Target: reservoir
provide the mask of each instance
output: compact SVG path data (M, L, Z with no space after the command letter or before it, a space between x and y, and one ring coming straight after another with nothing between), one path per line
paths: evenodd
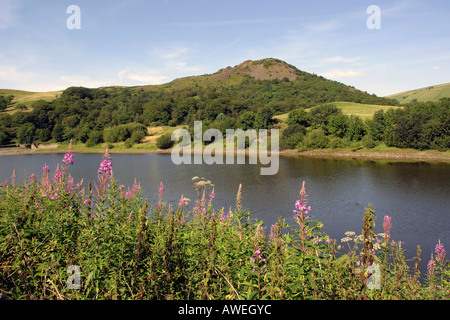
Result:
M421 264L422 271L426 270L426 265L439 239L450 251L450 163L396 162L360 160L324 159L280 156L278 173L274 175L260 175L260 165L256 164L205 164L173 164L170 154L111 154L114 176L120 184L131 187L135 180L140 182L144 197L148 198L151 204L156 204L160 181L165 187L163 200L176 206L182 194L193 201L197 196L191 179L195 176L207 178L215 185L215 196L213 203L215 210L234 208L239 184L242 184L242 206L252 212L252 217L264 221L267 233L280 216L285 217L288 224L293 224L293 210L303 181L305 181L311 217L324 223L324 232L340 242L347 230L361 234L364 207L371 203L377 216L375 233L383 232L382 224L384 215L392 216L391 240L402 241L406 258L411 259L415 256L418 243L422 247ZM32 154L0 157L0 181L11 180L10 175L16 169L16 184L23 184L23 179L34 173L40 178L44 163L49 166L52 174L64 154ZM84 178L83 186L87 188L88 181L96 181L102 154L75 154L74 163L68 170L76 183Z

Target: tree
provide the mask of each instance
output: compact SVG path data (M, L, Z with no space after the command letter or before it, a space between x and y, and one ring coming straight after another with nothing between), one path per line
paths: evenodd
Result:
M239 120L238 127L244 130L251 129L253 129L255 120L255 113L252 111L244 111L239 118Z
M335 115L342 114L342 110L333 104L324 104L319 106L318 106L311 109L310 114L310 119L311 123L314 128L321 128L325 130L328 124L330 118Z
M338 114L330 117L327 127L327 131L331 134L340 138L343 138L346 134L348 130L349 122L349 117L346 115L342 114Z
M64 141L64 135L65 129L63 125L61 124L56 124L53 129L52 133L52 137L56 142L60 142Z
M309 116L305 109L301 108L297 108L299 109L295 109L290 112L289 113L287 123L289 125L297 124L306 127L310 126L310 121Z
M351 115L348 119L348 126L345 135L346 138L351 141L357 141L361 140L365 133L365 130L364 123L361 118L361 117L355 115Z
M259 129L266 129L270 126L272 122L272 118L274 114L274 112L270 107L266 106L264 106L258 110L255 116L254 127L254 129L258 130Z
M8 131L2 126L0 126L0 145L6 145L10 143L11 141L11 137Z
M287 128L283 130L281 137L281 145L286 148L291 149L295 149L303 139L306 133L306 128L300 124L294 123L295 124L290 124Z
M31 123L24 123L19 129L17 135L19 144L31 144L34 142L35 138L35 133L36 129L34 125Z

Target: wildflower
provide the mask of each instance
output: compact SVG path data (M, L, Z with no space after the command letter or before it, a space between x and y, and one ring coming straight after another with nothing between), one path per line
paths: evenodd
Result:
M271 226L270 235L269 233L269 238L270 242L275 244L277 245L281 245L282 241L282 240L278 233L278 228L276 224L275 224Z
M125 191L125 198L127 199L131 199L133 197L133 193L131 191L127 191L126 193Z
M391 217L386 215L384 218L383 224L383 228L385 232L384 235L385 240L386 240L387 242L390 237L390 232L392 225L392 219Z
M262 256L260 248L255 248L254 253L258 259L261 259Z
M341 239L341 242L345 242L343 243L351 241L353 239L349 237L345 237Z
M73 165L74 161L74 155L71 153L67 152L64 156L63 160L61 161L67 165Z
M439 263L443 263L446 255L446 252L444 247L439 240L438 244L435 247L435 252L437 255L436 259Z
M56 169L53 177L54 181L59 181L63 176L62 172L60 171L59 164L57 164L57 168Z
M69 165L73 165L74 161L74 155L72 153L72 140L71 138L69 145L68 150L64 156L64 157L62 161L64 163L68 166Z
M433 276L434 274L434 270L436 266L436 263L434 261L433 254L431 254L431 258L428 263L427 266L428 272L430 276Z
M103 174L107 176L110 176L112 172L112 164L110 160L110 158L105 155L104 159L101 161L100 166L98 170L98 174Z
M178 206L184 206L188 204L189 200L188 198L184 198L184 195L181 195L181 197L179 201Z
M355 232L351 231L348 231L344 233L346 236L350 237L355 235Z
M34 181L35 180L37 176L35 174L31 174L29 177L30 179Z
M45 165L43 167L43 172L45 173L49 173L49 166Z
M98 173L98 184L96 184L96 187L98 195L100 199L103 199L106 189L109 185L110 178L111 180L112 178L112 167L111 158L108 152L108 146L106 146L105 154L104 155L97 173Z
M162 182L160 182L159 193L159 195L160 199L163 195L164 190L164 186L163 186Z

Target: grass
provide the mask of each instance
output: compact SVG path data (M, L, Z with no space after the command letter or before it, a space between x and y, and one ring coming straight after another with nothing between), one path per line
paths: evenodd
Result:
M402 104L410 103L414 100L418 102L422 102L431 101L438 102L441 98L450 97L450 83L444 83L446 84L441 84L428 87L411 90L391 95L387 96L389 98L393 98L397 100Z
M13 104L14 104L12 108L14 108L14 105L23 104L29 108L33 101L42 100L49 101L53 100L61 95L62 91L37 92L33 92L20 90L4 89L0 89L0 95L8 96L9 95L13 95L14 99L12 100Z
M375 112L379 110L383 110L385 111L391 108L402 108L400 107L385 105L380 105L364 104L352 102L333 102L333 104L340 108L345 115L355 115L360 117L364 120L372 117ZM277 119L284 123L287 121L289 113L284 113L284 114L273 116ZM306 109L307 113L312 109Z
M334 102L333 104L342 110L344 114L349 115L355 115L361 117L364 121L364 119L371 118L376 111L381 110L385 111L391 108L399 108L399 107L384 105L377 105L365 104L350 102Z

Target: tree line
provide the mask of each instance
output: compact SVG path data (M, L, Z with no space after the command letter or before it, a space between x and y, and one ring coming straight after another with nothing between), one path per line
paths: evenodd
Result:
M294 82L286 78L281 80L258 80L246 75L243 81L237 85L218 83L199 85L195 82L184 88L158 86L148 89L136 87L119 87L99 88L71 87L63 91L60 97L51 101L38 100L32 103L28 112L19 110L11 114L0 111L0 145L16 142L21 144L73 141L92 146L103 142L110 143L125 141L128 146L141 142L147 133L146 127L162 125L174 126L181 125L191 126L195 120L203 120L205 125L220 129L264 129L277 124L274 115L290 112L288 128L284 132L282 142L286 148L297 148L302 141L304 147L336 147L347 141L384 141L389 145L418 148L446 148L448 133L444 122L446 112L448 122L448 100L434 104L416 104L401 111L395 110L376 114L372 120L365 122L354 116L346 116L330 103L337 101L345 101L371 104L398 105L396 100L377 97L322 77L299 71ZM300 119L305 109L311 109L304 120ZM316 138L308 144L311 135ZM413 120L416 116L420 117L418 122ZM316 145L315 140L324 140Z
M445 98L437 102L412 103L402 108L391 108L386 111L380 110L374 113L373 117L365 120L358 116L343 114L341 109L332 104L324 104L313 108L308 112L300 107L290 112L287 120L288 126L283 132L281 138L283 147L291 149L311 149L347 147L352 145L373 148L379 144L384 142L388 147L411 148L422 150L431 149L443 151L450 149L450 98Z

